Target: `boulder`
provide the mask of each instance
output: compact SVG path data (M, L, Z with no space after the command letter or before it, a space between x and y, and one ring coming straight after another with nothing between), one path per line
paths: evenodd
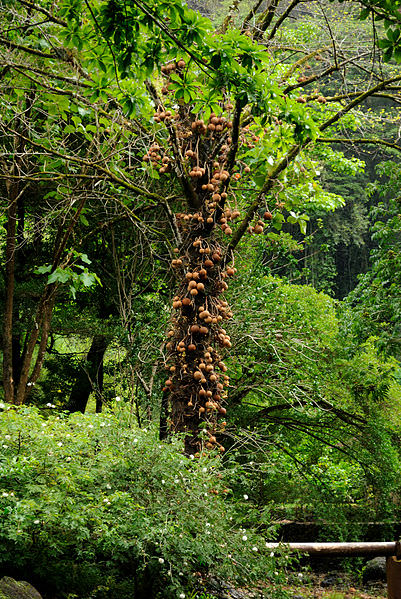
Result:
M369 582L386 581L386 557L377 557L368 561L363 569L362 574L362 580L364 584Z
M42 597L38 591L29 583L25 581L17 581L10 577L3 577L0 581L0 599L42 599Z

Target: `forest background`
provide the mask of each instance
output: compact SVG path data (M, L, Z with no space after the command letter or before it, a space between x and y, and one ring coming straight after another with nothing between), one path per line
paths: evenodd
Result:
M284 552L272 556L264 544L280 535L280 521L292 518L317 523L320 540L365 539L370 521L380 522L378 541L393 538L400 511L400 224L399 193L400 14L398 2L204 2L65 2L8 2L1 4L1 174L2 330L3 394L0 405L1 572L18 576L29 567L33 581L50 597L178 597L196 591L213 575L241 584L263 580L271 585L269 596L284 597L292 562Z

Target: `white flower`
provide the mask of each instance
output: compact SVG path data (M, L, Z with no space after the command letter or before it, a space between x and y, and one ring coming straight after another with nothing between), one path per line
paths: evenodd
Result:
M32 384L33 383L29 382L27 384L28 387L32 386Z
M185 593L180 593L179 598L180 599L185 599Z
M301 578L303 578L303 574L302 573L298 573L298 577Z
M274 552L271 552L270 555L270 557L274 557L275 553L274 555Z
M4 497L8 497L9 494L7 492L3 492L2 495Z
M243 541L247 541L248 537L245 535L243 535L242 538Z
M106 486L107 489L111 489L111 485L108 483Z
M40 519L39 521L38 519L34 521L34 524L40 524Z
M119 402L120 400L121 402L121 397L120 396L116 396L115 399L115 401Z
M253 551L257 552L258 551L258 547L254 546L252 548Z
M205 473L207 472L207 468L205 466L203 469L202 467L202 472Z
M72 458L71 457L67 457L66 460L67 462L71 461Z
M163 478L161 482L163 483L161 484L165 484L165 480Z
M193 460L194 459L194 455L192 454L190 454L190 459Z
M0 403L0 409L4 409L5 408L5 404L4 403Z
M100 425L100 427L105 427L105 423L103 422L101 422Z
M278 571L275 571L275 575L278 576L279 575Z
M248 500L248 495L246 494L243 495L244 500Z
M179 572L179 576L183 576L183 572Z
M5 439L8 440L12 439L11 438L11 436L9 435L5 435Z
M206 527L210 527L210 523L208 522L206 522Z
M52 407L52 405L49 401L46 405L46 407Z
M138 439L136 438L134 438L133 443L138 443Z
M158 560L160 564L163 564L164 562L164 560L161 556Z
M5 449L9 448L8 447L8 445L4 444L1 446Z
M58 442L57 444L60 448L63 444L62 442Z
M88 428L93 429L93 425L91 423L90 425L89 423Z

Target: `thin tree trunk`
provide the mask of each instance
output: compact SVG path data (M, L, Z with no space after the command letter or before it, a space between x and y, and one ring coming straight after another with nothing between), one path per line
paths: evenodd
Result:
M79 411L84 413L86 408L90 393L95 391L96 395L96 412L101 412L102 406L103 376L103 362L105 353L110 341L105 335L94 335L91 346L88 352L85 365L78 372L74 383L71 392L67 406L67 410L71 412Z
M17 210L18 184L10 184L9 189L9 203L7 217L6 263L5 270L5 306L3 328L3 375L4 397L6 402L10 403L14 403L13 353L13 311L14 299L15 277L15 261L16 239Z
M15 401L17 405L23 404L31 387L28 383L35 383L39 375L43 363L50 327L52 312L55 301L56 291L56 286L53 284L47 286L38 307L35 318L33 327L28 335L28 340L26 344L26 349L24 353L19 383L17 388ZM32 363L34 351L40 336L40 341L38 354L31 378L29 374Z

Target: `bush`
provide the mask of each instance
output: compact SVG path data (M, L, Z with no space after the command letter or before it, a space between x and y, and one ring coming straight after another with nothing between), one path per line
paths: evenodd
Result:
M280 569L265 548L265 539L252 530L245 530L238 525L238 516L217 457L210 453L192 461L181 454L182 442L178 438L170 444L159 442L155 430L139 430L131 425L128 411L123 407L101 415L64 414L44 416L37 408L11 408L2 404L4 409L0 417L0 522L0 570L29 570L37 581L45 581L47 588L57 593L77 593L80 598L161 596L178 597L207 573L241 583L259 578L276 580Z

